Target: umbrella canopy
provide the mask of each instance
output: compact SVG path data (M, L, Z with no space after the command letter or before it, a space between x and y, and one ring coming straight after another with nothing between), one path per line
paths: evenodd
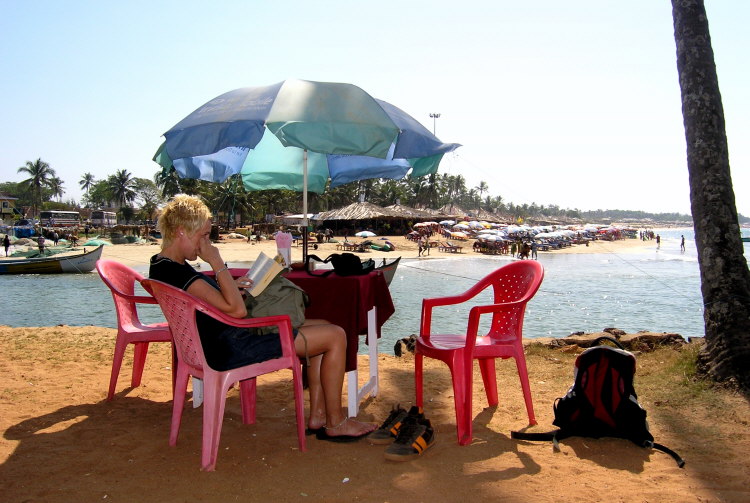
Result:
M287 80L270 86L242 88L224 94L210 101L189 115L164 134L166 139L154 158L162 167L174 166L179 176L221 182L240 172L247 190L260 190L281 188L322 193L329 178L333 187L353 181L374 178L403 178L410 169L413 177L436 173L442 155L457 148L459 144L443 143L412 117L391 104L374 98L356 86L350 84ZM309 172L309 180L305 183L304 171Z
M362 238L370 237L374 237L377 235L373 232L367 231L360 231L355 234L356 237L364 237Z

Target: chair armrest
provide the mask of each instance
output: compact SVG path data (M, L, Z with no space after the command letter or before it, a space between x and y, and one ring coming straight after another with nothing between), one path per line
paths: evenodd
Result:
M151 296L127 295L118 293L117 295L125 299L136 303L149 304L158 304L155 298Z
M467 325L467 347L473 347L478 328L480 317L485 314L494 314L499 312L508 311L528 302L527 298L522 300L503 303L499 303L487 305L473 306L470 310ZM463 302L455 302L456 296L452 297L447 297L427 299L423 299L422 316L420 326L420 337L428 340L431 333L431 327L432 309L435 307L458 304ZM441 301L451 300L451 302L443 302ZM469 337L471 333L474 337ZM470 344L468 339L472 339Z
M197 310L202 312L221 322L231 326L247 328L253 328L273 326L277 326L282 337L287 332L289 339L293 341L293 335L291 321L289 315L281 315L252 318L237 318L226 314L222 312L198 298L196 298L197 304Z
M279 315L254 318L238 318L230 316L210 306L199 306L198 310L228 325L239 327L245 327L249 328L275 325L279 326L285 323L291 324L289 315Z

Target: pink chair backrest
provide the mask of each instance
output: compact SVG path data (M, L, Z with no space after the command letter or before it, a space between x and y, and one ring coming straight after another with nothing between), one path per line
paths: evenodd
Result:
M147 279L143 281L143 286L155 296L169 325L177 350L179 358L191 367L202 369L208 368L198 332L196 322L196 315L197 311L205 312L209 310L201 300L180 289L159 281Z
M138 317L134 299L127 298L135 296L135 283L144 280L143 276L133 269L118 262L107 260L99 260L96 264L96 268L99 273L102 280L112 292L118 318L118 324L123 327L127 327L140 324Z
M522 332L522 327L526 304L536 293L542 282L544 273L543 268L539 262L532 260L524 260L511 263L498 269L481 280L475 288L483 285L482 289L492 285L494 293L494 303L519 302L515 306L500 313L494 313L489 331L486 335L491 336L495 340L507 341L519 337Z

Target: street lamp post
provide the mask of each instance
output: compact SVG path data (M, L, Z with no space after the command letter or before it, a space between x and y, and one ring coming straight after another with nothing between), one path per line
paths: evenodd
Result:
M436 135L436 119L440 117L441 114L439 113L430 113L429 115L433 120L433 135Z

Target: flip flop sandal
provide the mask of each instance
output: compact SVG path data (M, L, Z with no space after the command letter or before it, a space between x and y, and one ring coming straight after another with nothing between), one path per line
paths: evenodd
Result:
M328 434L325 430L324 428L315 435L318 440L322 440L339 443L345 443L354 442L366 437L370 432L363 433L359 435L343 435L333 436Z

